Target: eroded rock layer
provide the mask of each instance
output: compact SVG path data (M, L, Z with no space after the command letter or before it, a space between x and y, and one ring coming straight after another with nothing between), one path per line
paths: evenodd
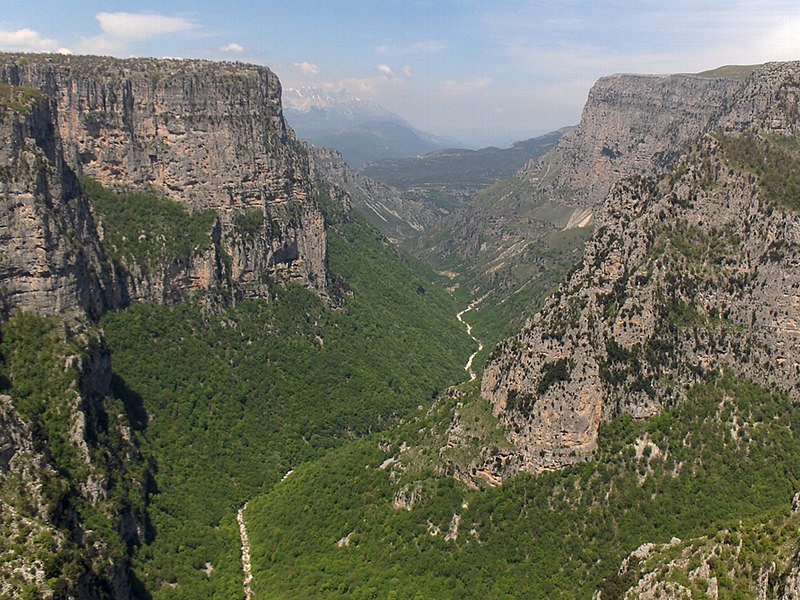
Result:
M596 228L581 265L516 336L498 346L487 363L481 392L505 425L508 437L518 449L524 470L539 472L586 459L595 451L599 423L625 412L638 419L654 415L681 397L681 391L714 370L732 370L760 384L779 387L794 395L800 387L800 214L792 186L800 159L797 135L800 63L769 64L754 71L711 133L703 136L664 179L632 177L615 184L597 215Z
M183 204L191 211L211 209L218 214L219 244L202 264L184 265L185 276L178 276L167 265L163 276L189 286L190 291L205 291L228 279L244 297L264 297L271 281L295 280L327 297L326 236L321 212L312 198L307 155L283 120L280 101L281 87L277 77L267 68L240 64L199 61L0 54L0 82L37 89L50 100L53 126L64 147L65 161L76 174L90 176L109 188L127 190L151 190ZM260 213L259 227L244 244L236 229L237 215ZM152 281L142 282L133 279L134 299L138 290L161 287ZM172 294L159 291L151 300L163 301ZM216 273L223 262L229 265L229 273Z

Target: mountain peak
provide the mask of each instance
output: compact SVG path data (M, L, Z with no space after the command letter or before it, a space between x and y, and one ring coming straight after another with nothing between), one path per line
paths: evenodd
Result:
M314 111L324 111L333 112L352 121L352 124L361 124L368 121L383 120L401 123L410 127L405 119L374 102L357 97L345 89L335 90L327 90L311 87L304 87L300 88L288 88L283 91L283 99L284 109L290 113L308 113Z
M286 117L299 136L315 145L331 147L341 152L348 164L354 167L376 160L420 155L452 145L452 142L418 130L402 117L374 102L356 97L346 90L329 91L311 87L285 89L283 95L283 101Z

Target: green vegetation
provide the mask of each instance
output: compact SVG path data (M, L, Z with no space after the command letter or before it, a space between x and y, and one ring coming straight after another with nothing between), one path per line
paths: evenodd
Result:
M7 108L16 113L23 113L27 111L34 102L39 102L44 98L44 94L40 90L22 86L17 86L5 83L0 83L0 106Z
M716 579L719 597L745 600L755 597L754 583L762 577L762 569L769 569L766 579L770 589L776 590L790 573L797 550L797 532L800 525L800 514L792 512L787 504L775 510L766 512L756 518L743 520L733 526L703 537L669 543L658 547L646 559L632 562L629 568L621 575L613 574L601 583L603 597L622 598L621 594L648 573L658 573L660 580L676 582L692 590L692 597L705 597L710 579Z
M446 386L465 377L463 364L473 345L456 319L457 303L433 283L429 272L413 261L405 261L360 216L337 214L334 206L328 205L330 266L345 295L344 308L331 311L313 293L295 286L278 287L271 302L248 302L223 310L208 311L191 302L173 307L137 305L105 317L101 323L114 356L115 390L130 405L139 407L137 427L144 451L153 459L157 491L149 502L154 538L135 555L136 572L156 598L237 597L242 579L236 509L253 497L268 492L285 472L357 437L387 427L429 402Z
M475 366L481 368L487 354L495 344L517 332L528 317L533 315L543 302L581 258L583 246L591 235L591 228L563 229L573 212L573 208L536 198L529 184L515 177L497 182L473 197L461 211L458 219L451 219L443 227L404 244L405 248L426 260L438 271L456 273L451 283L464 306L476 299L482 299L474 310L463 316L474 327L473 334L484 342L484 353L476 357Z
M717 137L728 160L738 167L754 173L758 177L761 189L767 198L795 211L800 211L800 141L795 137L786 137L772 136L765 138L748 132L739 136L719 135Z
M11 406L30 429L31 453L25 451L24 440L16 457L17 470L0 469L0 502L13 510L4 510L0 519L0 564L26 563L33 552L45 571L45 583L30 587L34 598L48 590L60 597L77 588L81 577L89 570L109 581L113 580L114 563L126 563L126 547L115 523L122 512L142 513L144 507L140 491L144 470L126 451L128 447L113 424L123 419L124 407L117 399L87 399L80 396L80 362L100 342L96 332L76 333L76 327L56 318L19 313L2 325L0 348L0 393L10 397ZM79 405L83 403L97 404L84 411L98 422L85 424L85 434L78 424ZM90 533L83 539L69 538L71 521L79 522ZM104 487L103 493L94 499L82 488L90 479ZM83 436L83 450L72 439L78 434ZM23 475L19 471L19 464L30 463ZM11 448L20 443L12 436L9 441Z
M138 192L119 194L105 188L90 178L82 178L81 185L103 229L105 249L116 262L129 266L134 263L146 272L156 272L178 261L184 261L212 247L211 233L216 217L214 211L206 210L189 214L183 205L152 193Z
M590 228L575 228L570 230L542 232L540 237L530 242L520 255L514 256L492 274L476 273L467 261L443 263L456 271L460 269L464 272L452 280L449 285L459 284L454 294L466 307L471 301L470 291L475 292L481 300L474 309L464 314L462 318L473 327L472 333L484 343L484 349L475 357L474 366L479 373L495 345L519 332L526 320L535 314L582 257L582 248L592 233Z
M444 408L403 427L358 441L299 469L265 497L251 503L247 512L258 592L267 597L327 597L345 593L357 598L485 598L489 597L550 598L591 597L593 590L618 570L624 556L643 543L710 535L741 520L768 515L787 506L799 483L793 467L800 458L800 412L784 395L774 394L740 380L718 376L688 391L685 403L645 423L625 417L601 428L600 449L594 461L537 476L519 475L500 488L474 491L427 468L379 468L391 456L403 462L402 442L413 448L429 446L433 456L444 438L436 433L448 419ZM398 490L413 489L417 480L418 499L411 511L391 508ZM457 520L458 536L445 539ZM336 542L349 535L349 544L340 546Z
M264 228L265 215L261 209L248 209L234 214L233 218L235 231L242 237L246 239L255 239Z
M718 68L701 72L696 74L697 77L706 78L715 78L736 79L743 80L749 77L752 73L759 65L727 65Z
M384 182L404 190L413 189L421 189L430 192L437 190L446 193L465 189L481 189L501 179L511 177L530 161L538 158L554 147L562 132L554 132L539 137L515 143L512 147L504 149L490 147L477 150L457 149L437 151L420 157L386 159L367 164L362 170L363 174L375 180Z

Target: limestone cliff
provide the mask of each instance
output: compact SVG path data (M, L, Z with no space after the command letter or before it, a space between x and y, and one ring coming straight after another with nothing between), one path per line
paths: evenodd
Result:
M523 167L512 180L484 191L447 217L433 234L421 240L426 252L444 256L458 255L469 261L475 261L486 274L517 261L530 242L537 243L543 229L587 227L591 224L594 210L601 203L615 181L630 175L656 175L665 173L702 133L713 128L744 84L743 80L729 76L679 75L660 76L618 74L600 79L591 89L579 125L564 132L552 150ZM484 284L480 296L490 290Z
M327 246L324 216L313 196L307 155L282 121L279 80L266 68L192 61L119 60L103 58L0 54L0 313L0 528L0 596L93 598L136 598L138 587L129 565L132 548L147 537L148 466L138 449L136 428L146 426L146 416L122 380L112 384L111 356L94 321L107 311L137 301L173 303L199 294L230 300L270 297L276 284L295 280L328 299Z
M296 280L327 297L326 234L320 209L312 199L307 155L283 120L280 101L281 89L278 79L268 68L232 63L212 63L192 60L116 59L111 58L4 54L0 56L0 82L37 89L52 100L53 121L64 146L66 162L78 175L90 176L109 188L125 190L152 190L183 204L191 212L212 208L218 216L218 245L209 244L210 254L187 265L168 265L162 279L179 281L193 291L213 289L229 279L236 292L246 297L264 297L271 281ZM256 211L263 215L258 230L244 242L236 230L237 215ZM158 285L133 279L134 297ZM152 300L162 301L171 295L158 290ZM230 266L228 272L220 272L223 262Z
M490 402L520 454L523 469L534 472L556 468L588 458L595 450L599 423L625 412L637 418L649 417L681 397L682 391L713 369L731 370L765 386L776 386L796 395L800 382L800 218L794 187L800 156L797 137L797 104L800 63L769 64L754 71L717 122L726 127L704 136L665 178L632 177L615 184L598 213L594 237L588 244L583 262L517 336L496 347L486 367L481 394Z
M744 87L744 81L737 78L690 75L668 75L664 76L617 74L600 79L591 89L578 127L564 135L555 149L536 162L532 161L520 171L520 176L530 182L552 201L558 201L570 206L591 208L601 203L615 181L630 175L657 175L667 171L700 135L716 124L716 120L728 110L733 98Z
M87 314L95 318L115 303L116 289L115 273L104 254L90 209L81 193L77 178L64 160L59 138L54 128L52 105L43 95L30 88L3 86L0 90L0 194L4 209L0 215L0 307L4 316L19 308L43 314Z

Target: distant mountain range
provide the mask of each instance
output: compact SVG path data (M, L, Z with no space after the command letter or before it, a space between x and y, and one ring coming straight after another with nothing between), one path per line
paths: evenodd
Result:
M383 159L421 155L455 145L453 141L438 137L416 129L403 118L375 103L358 98L345 91L330 92L307 87L298 89L285 89L283 95L284 113L287 120L299 137L315 145L335 148L340 151L350 167L359 167L369 162Z
M472 189L470 195L503 178L513 176L530 161L537 159L553 148L562 135L571 130L570 126L537 137L515 142L508 148L499 148L492 146L476 150L460 148L451 148L435 151L422 156L387 159L375 162L364 167L361 171L369 177L400 188L427 187L434 185Z

